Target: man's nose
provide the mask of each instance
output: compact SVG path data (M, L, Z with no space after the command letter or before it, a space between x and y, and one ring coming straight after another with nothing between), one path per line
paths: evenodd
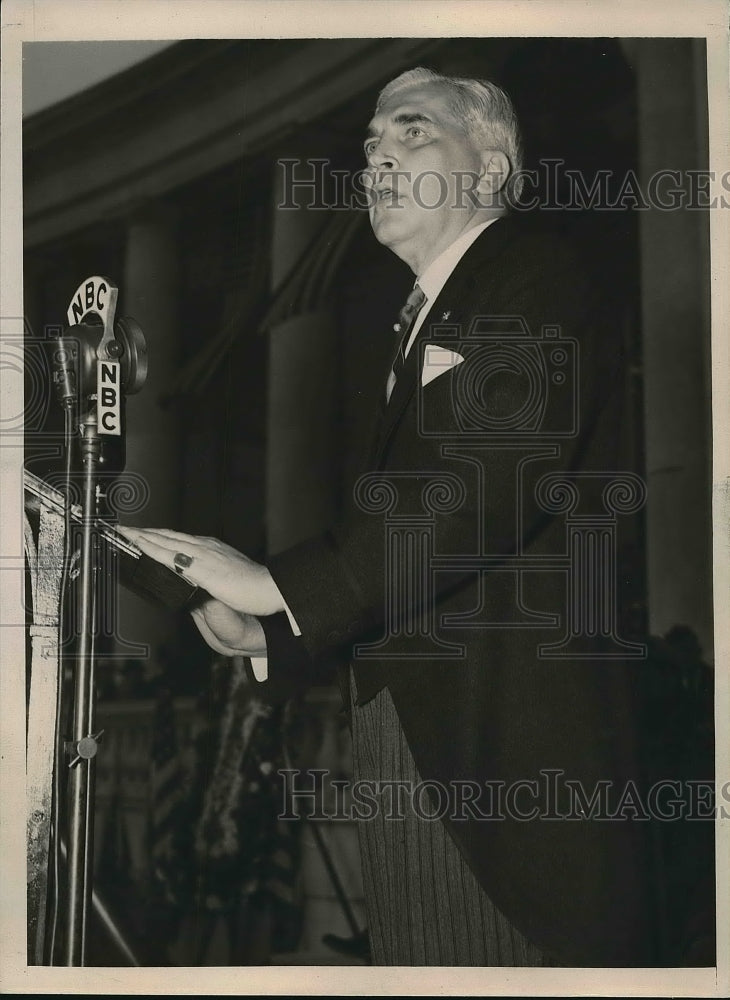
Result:
M396 155L390 147L381 141L368 155L368 164L373 170L380 171L392 171L396 169L398 163Z

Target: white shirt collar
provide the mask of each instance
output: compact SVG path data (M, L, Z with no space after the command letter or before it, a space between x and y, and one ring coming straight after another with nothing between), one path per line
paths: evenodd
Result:
M433 303L458 263L469 248L481 233L499 218L495 217L471 228L462 234L428 265L422 275L418 277L417 282L426 297L426 304Z
M436 258L431 263L417 280L418 284L426 297L425 301L419 312L410 334L404 353L408 354L423 323L431 306L461 259L480 234L500 217L498 216L471 228L462 234Z

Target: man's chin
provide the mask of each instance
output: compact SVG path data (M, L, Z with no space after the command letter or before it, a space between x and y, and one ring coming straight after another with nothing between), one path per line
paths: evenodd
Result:
M386 210L380 209L370 216L371 225L375 238L386 247L392 249L407 238L406 228L403 224L402 218L395 218Z

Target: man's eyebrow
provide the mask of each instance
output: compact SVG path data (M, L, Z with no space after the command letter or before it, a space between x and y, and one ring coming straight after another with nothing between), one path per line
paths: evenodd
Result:
M433 119L420 112L404 112L397 115L392 119L394 124L400 125L417 124L434 124Z
M392 123L398 125L422 124L435 125L434 120L421 112L403 112L396 115L391 119ZM381 135L382 129L369 125L366 134L366 141L371 138Z

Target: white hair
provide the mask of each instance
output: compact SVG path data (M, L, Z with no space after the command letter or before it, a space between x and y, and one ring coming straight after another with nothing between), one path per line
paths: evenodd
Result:
M489 81L446 76L423 67L418 67L406 71L388 83L379 94L376 105L376 111L399 90L427 83L439 84L448 89L450 110L478 149L497 148L508 157L511 169L505 188L505 194L509 203L518 201L523 186L522 165L522 144L519 125L511 100L505 91Z

